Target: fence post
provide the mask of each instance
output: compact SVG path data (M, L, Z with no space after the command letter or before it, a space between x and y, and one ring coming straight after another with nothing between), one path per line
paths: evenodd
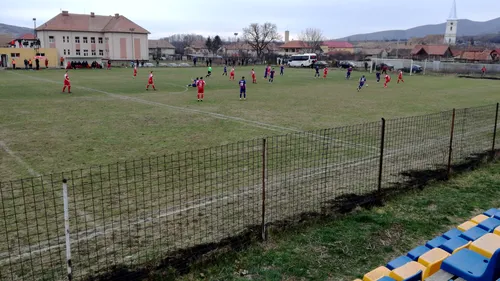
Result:
M69 206L68 199L67 180L63 178L63 196L64 214L65 230L66 252L67 267L68 279L70 281L72 281L72 274L71 253L70 231L69 224Z
M452 114L451 128L450 133L449 152L448 159L447 172L447 176L448 180L450 178L451 168L452 157L453 147L453 139L454 133L455 117L456 113L455 109L453 109Z
M385 136L385 129L386 121L383 117L381 120L381 133L380 152L379 165L378 184L378 192L380 193L382 189L382 181L383 167L383 163Z
M499 107L499 103L497 103L496 106L495 123L493 134L492 151L492 156L493 156L496 154L494 153L495 149L496 136L497 130L498 119Z
M262 213L261 230L262 240L265 241L267 240L267 233L265 221L265 214L266 208L265 210L266 204L265 206L266 196L266 170L267 172L266 164L267 158L266 160L267 154L266 156L267 149L266 138L263 138L262 141Z

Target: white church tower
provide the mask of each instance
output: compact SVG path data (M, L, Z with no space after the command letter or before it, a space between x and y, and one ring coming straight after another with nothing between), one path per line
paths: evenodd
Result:
M452 8L448 19L446 25L446 29L444 39L444 44L453 45L457 44L456 43L457 35L458 21L456 7L456 0L453 0Z

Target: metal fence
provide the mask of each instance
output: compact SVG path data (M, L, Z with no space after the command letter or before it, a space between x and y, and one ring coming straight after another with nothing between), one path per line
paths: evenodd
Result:
M56 174L0 183L0 280L94 280L107 274L116 274L114 279L133 280L141 272L156 268L165 268L172 272L181 272L189 267L190 262L216 249L246 246L253 239L266 239L269 226L308 213L322 214L328 212L332 202L403 187L411 178L407 175L412 171L441 169L450 174L453 166L465 162L471 154L495 150L498 105L448 111L422 116L404 118L344 127L270 137L199 150L99 166Z

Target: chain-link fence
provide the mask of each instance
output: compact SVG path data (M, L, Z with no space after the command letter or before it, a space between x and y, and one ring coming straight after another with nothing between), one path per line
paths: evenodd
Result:
M201 259L211 252L238 249L257 239L266 239L269 226L286 223L305 214L325 214L332 211L334 202L355 203L361 198L379 197L385 190L401 189L412 184L417 172L422 177L449 176L455 167L469 160L474 154L495 151L498 105L493 105L390 120L316 131L297 133L241 142L224 146L105 165L51 175L0 183L0 280L94 280L103 276L113 276L114 280L137 280L151 269L162 268L173 274L185 272L192 261ZM424 171L434 171L431 176Z

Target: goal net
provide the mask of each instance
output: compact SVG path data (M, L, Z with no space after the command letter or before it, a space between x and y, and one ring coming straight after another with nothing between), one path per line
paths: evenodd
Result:
M409 70L413 68L414 64L414 63L412 59L390 59L376 58L372 58L372 64L370 69L370 73L376 72L375 71L379 68L381 64L385 64L389 66L390 68L394 67L394 71L401 70L399 69L404 69L408 71L411 76L413 72Z

